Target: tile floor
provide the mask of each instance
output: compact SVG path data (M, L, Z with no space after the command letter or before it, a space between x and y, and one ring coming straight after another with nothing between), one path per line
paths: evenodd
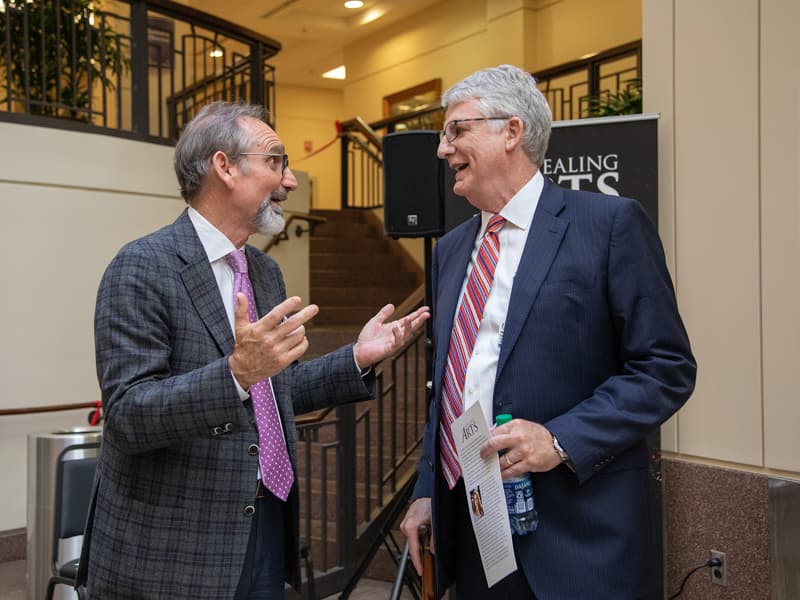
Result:
M26 587L25 560L0 563L0 600L26 600ZM391 598L392 583L370 579L362 579L350 597L351 600L378 600ZM409 600L411 596L407 589L404 590L400 600ZM339 596L331 596L323 600L335 600Z

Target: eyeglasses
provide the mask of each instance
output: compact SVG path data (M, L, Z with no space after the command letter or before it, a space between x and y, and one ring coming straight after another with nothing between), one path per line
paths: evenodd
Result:
M440 133L440 140L446 138L449 143L453 143L463 131L459 124L466 122L500 120L507 120L512 117L478 117L476 118L468 118L452 120L448 122Z
M278 164L276 160L270 160L270 159L282 158L281 167L281 175L284 175L289 165L289 159L287 154L265 153L254 153L244 152L239 155L250 156L261 156L267 161L274 170L277 170Z

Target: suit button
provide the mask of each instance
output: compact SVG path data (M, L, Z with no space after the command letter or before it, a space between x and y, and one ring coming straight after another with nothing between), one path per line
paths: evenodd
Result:
M252 456L257 456L259 451L259 446L256 444L250 444L248 447L248 454Z
M254 515L255 511L255 507L253 505L249 505L244 508L243 512L245 516L249 517Z
M224 426L224 430L225 432L229 432L233 431L234 427L235 426L231 423L226 423Z
M223 432L222 431L221 427L217 426L216 426L212 428L211 432L213 436L217 436L221 434Z

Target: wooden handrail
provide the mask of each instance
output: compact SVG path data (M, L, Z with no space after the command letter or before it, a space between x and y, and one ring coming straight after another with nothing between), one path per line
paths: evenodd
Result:
M440 106L434 106L385 118L374 122L368 125L373 131L391 127L392 126L423 116L436 113L444 113L444 109ZM342 124L342 128L344 129L346 124L351 123L349 121Z
M362 117L358 116L353 119L340 124L342 132L357 131L366 137L368 141L380 150L382 150L382 141L373 128L364 121Z
M0 409L0 416L7 416L31 414L50 412L66 411L89 408L94 409L98 407L96 402L87 402L83 403L80 403L57 405L4 409Z
M327 408L321 409L313 412L295 416L295 423L296 427L307 426L319 423L325 420L330 413L334 410L331 406Z

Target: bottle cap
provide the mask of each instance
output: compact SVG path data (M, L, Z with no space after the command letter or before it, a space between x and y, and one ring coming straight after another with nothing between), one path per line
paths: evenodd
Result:
M495 416L495 425L500 426L509 422L513 419L512 415L508 413L503 413Z

